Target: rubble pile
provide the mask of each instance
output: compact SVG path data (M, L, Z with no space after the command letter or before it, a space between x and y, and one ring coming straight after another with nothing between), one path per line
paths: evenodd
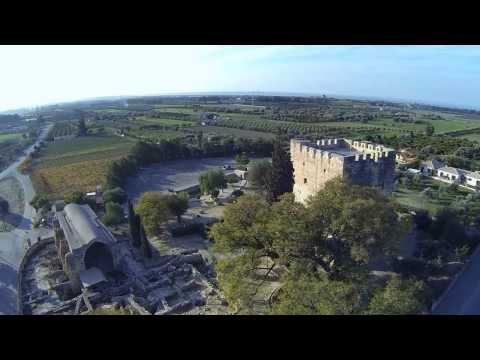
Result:
M55 248L50 246L46 248L35 257L26 269L23 295L23 305L26 313L37 314L79 314L91 311L96 308L108 306L127 308L133 309L135 313L147 315L188 314L228 314L227 303L217 288L212 278L213 272L211 264L207 263L201 253L197 250L191 249L178 251L167 255L159 256L151 264L146 264L129 250L125 252L118 271L108 276L108 281L97 285L93 288L89 289L74 297L68 295L68 282L63 272L55 266Z

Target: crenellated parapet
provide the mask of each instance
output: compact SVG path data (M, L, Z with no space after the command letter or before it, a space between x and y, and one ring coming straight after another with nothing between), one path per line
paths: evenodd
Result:
M297 200L302 201L323 188L326 182L336 177L348 177L352 183L380 187L384 192L388 193L392 191L396 151L381 145L365 141L356 141L340 138L332 139L321 139L315 142L293 139L290 144L291 156L294 169L294 193Z

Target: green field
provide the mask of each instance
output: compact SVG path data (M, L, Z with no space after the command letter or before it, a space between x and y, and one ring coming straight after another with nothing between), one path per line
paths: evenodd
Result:
M42 150L39 157L35 159L31 176L36 192L48 194L51 199L60 199L67 193L73 191L93 191L97 185L105 185L107 168L110 161L117 159L126 155L135 142L131 139L114 136L89 136L53 142L47 145L46 149Z
M0 142L11 140L17 140L21 138L22 137L22 133L7 133L3 134L0 134Z
M151 124L166 125L171 125L176 126L174 125L189 126L194 124L194 122L193 121L185 120L169 119L165 118L155 118L144 116L139 117L135 118L135 123Z
M458 196L464 196L473 192L463 188L459 187L455 192L447 193L442 197L437 199L431 199L421 194L422 190L428 187L435 191L438 191L439 186L447 183L428 178L424 178L421 186L407 188L399 184L393 194L393 196L398 203L413 209L426 210L431 214L435 214L441 209L452 205L452 204Z
M154 142L162 140L170 140L181 137L185 136L185 133L180 131L163 130L147 129L138 129L131 132L131 134L141 139L149 140Z
M467 139L467 140L480 142L480 133L476 133L478 134L470 134L459 136L457 137L462 138Z
M213 133L219 135L230 135L234 137L239 137L253 139L263 138L266 139L272 139L276 136L273 133L239 129L223 127L215 126L197 126L193 129L202 131L205 133Z
M126 154L135 142L127 138L123 138L115 136L90 136L88 137L82 137L71 139L61 140L48 144L47 148L41 152L40 156L41 166L63 165L63 164L92 159L97 159L115 157Z

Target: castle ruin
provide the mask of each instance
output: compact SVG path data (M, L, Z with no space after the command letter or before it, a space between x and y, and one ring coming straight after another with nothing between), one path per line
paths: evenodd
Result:
M294 170L294 194L297 201L304 202L312 195L324 188L326 182L338 176L346 178L353 184L377 187L386 194L393 192L394 182L395 158L396 154L394 150L380 145L365 141L354 141L347 139L328 139L318 140L316 144L307 140L292 139L290 145L291 158Z

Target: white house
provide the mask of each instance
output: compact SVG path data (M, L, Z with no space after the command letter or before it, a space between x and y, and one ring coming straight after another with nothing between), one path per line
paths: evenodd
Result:
M458 169L451 167L442 167L438 169L438 176L453 183L461 183L462 181L462 171Z
M421 172L425 175L435 176L438 175L438 170L443 167L444 167L444 163L438 160L432 159L434 160L430 160L421 162L420 167Z
M475 188L480 188L480 175L478 172L464 171L463 170L464 173L465 185Z

